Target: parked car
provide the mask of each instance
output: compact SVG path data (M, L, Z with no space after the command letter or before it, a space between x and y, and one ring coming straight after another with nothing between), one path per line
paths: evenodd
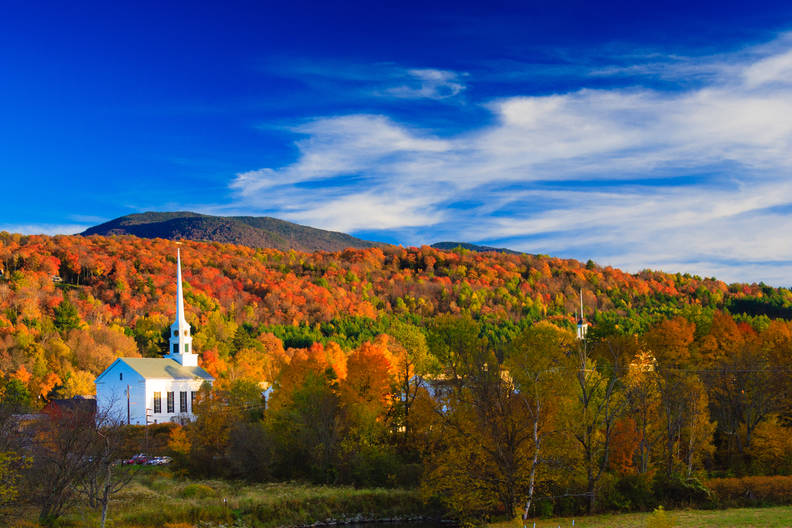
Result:
M141 453L142 454L137 454L133 456L129 459L123 461L123 464L132 465L142 465L146 464L148 460L147 456Z

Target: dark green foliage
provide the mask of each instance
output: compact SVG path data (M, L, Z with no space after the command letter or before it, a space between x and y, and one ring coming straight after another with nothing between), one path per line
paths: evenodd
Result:
M255 338L260 333L250 323L244 323L238 327L232 340L233 349L235 352L247 348L255 348L257 343Z
M792 319L792 306L785 303L785 299L776 296L769 298L751 298L749 297L730 300L728 307L729 312L733 314L745 314L751 316L759 316L763 315L772 318Z
M377 319L373 319L365 317L355 316L351 317L339 318L320 324L321 333L324 337L337 343L346 349L354 348L366 341L372 341L379 335L386 333L390 318L388 317L381 317Z
M331 370L323 374L309 373L306 377L304 383L294 391L289 402L269 415L269 424L273 433L277 451L275 473L279 478L292 478L296 476L319 483L332 483L336 481L335 459L340 438L339 412L340 412L339 400L335 390L335 377Z
M152 318L144 317L137 318L134 328L131 329L131 334L138 346L138 349L144 357L158 357L168 352L169 335L170 331L169 325Z
M65 332L72 329L79 328L81 324L80 317L76 307L65 297L62 302L54 309L54 314L53 323L58 330Z
M232 477L245 479L251 481L265 482L271 479L273 475L273 466L275 462L275 447L272 435L261 422L241 422L234 425L230 433L227 455L229 463L229 473Z
M662 473L658 473L653 483L653 490L656 500L667 507L691 507L697 505L706 505L710 503L712 498L711 491L700 481L696 478L692 477L685 477L681 475L674 475L669 478L665 477Z
M308 348L315 342L323 342L325 338L322 334L316 327L305 324L301 324L297 326L287 325L275 325L263 327L263 331L270 332L283 341L284 348Z
M27 387L18 379L12 378L4 380L2 390L2 400L1 404L4 411L8 413L21 413L26 412L30 409L32 402L32 397Z
M639 475L626 475L614 481L612 480L605 483L600 490L598 499L600 507L605 510L628 511L650 511L658 505L658 499L655 495L652 478L647 474Z

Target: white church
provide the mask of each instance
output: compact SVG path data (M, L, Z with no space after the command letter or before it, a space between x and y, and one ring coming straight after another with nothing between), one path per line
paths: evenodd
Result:
M174 421L193 420L193 406L197 393L205 382L212 383L215 379L198 365L198 355L193 353L190 326L185 320L180 258L180 253L177 249L177 309L175 322L171 325L169 354L162 358L118 358L95 379L97 406L100 412L107 411L111 419L124 423L142 425Z

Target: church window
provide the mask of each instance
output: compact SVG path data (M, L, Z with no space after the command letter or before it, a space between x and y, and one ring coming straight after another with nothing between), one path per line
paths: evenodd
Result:
M153 404L154 408L153 412L156 413L161 413L161 392L154 392L154 400Z
M119 375L119 380L123 380L123 372L120 372Z
M170 391L168 392L167 393L167 412L169 413L173 413L175 412L174 399L174 392Z
M189 348L189 344L187 343L185 343L185 345L184 349L185 353L189 353L190 352Z
M188 331L186 330L184 330L184 335L187 336L188 336Z
M181 391L180 394L180 413L184 413L188 412L187 405L187 392L185 391Z
M176 337L178 336L178 331L176 330L173 331L173 336Z
M172 346L173 352L171 353L175 354L178 354L178 343L174 343Z

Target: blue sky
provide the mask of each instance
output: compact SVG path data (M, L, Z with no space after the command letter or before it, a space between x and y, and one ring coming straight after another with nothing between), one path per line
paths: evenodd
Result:
M216 2L213 6L172 2L38 2L7 0L0 5L0 170L3 193L0 229L26 233L73 233L104 220L147 210L185 210L224 215L267 215L381 241L417 245L444 240L466 241L598 262L631 271L647 268L787 286L792 284L792 171L792 4L786 3L594 2L407 3Z

